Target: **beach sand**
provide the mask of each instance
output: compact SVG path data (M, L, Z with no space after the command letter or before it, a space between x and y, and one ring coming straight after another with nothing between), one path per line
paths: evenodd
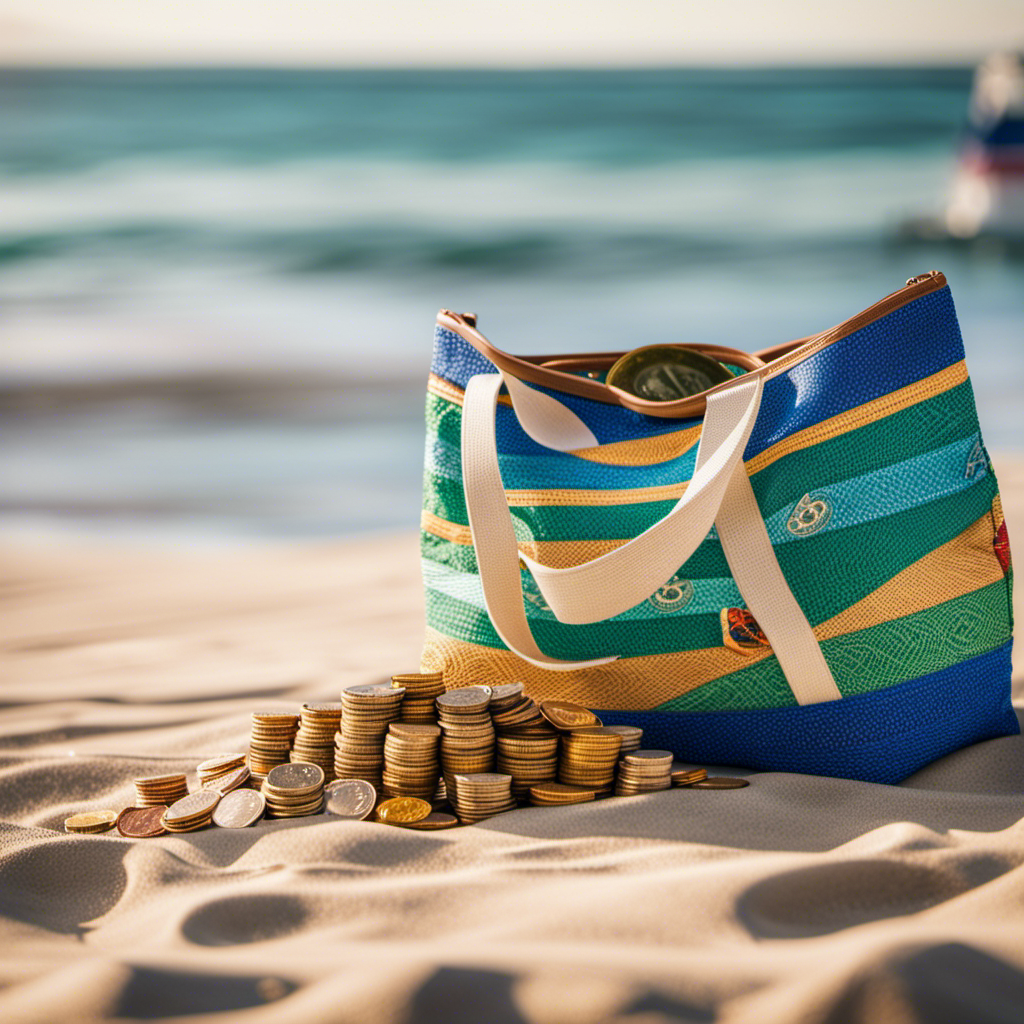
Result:
M2 553L4 662L0 684L0 898L2 910L0 1021L41 1023L122 1019L473 1024L698 1021L823 1024L935 1021L1020 1024L1024 1003L1024 738L1000 738L951 755L896 787L779 773L755 774L749 788L725 792L681 790L560 809L524 809L463 829L430 834L318 817L139 841L63 834L63 819L78 810L128 805L133 775L193 769L206 756L245 747L251 710L335 698L342 687L416 667L423 623L415 536L213 553L159 552L105 545L6 548ZM1024 462L997 461L1012 541L1024 536Z

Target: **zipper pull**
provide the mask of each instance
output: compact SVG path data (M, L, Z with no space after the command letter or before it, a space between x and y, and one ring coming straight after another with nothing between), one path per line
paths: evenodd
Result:
M906 282L906 286L916 285L940 275L940 271L933 270L910 278Z

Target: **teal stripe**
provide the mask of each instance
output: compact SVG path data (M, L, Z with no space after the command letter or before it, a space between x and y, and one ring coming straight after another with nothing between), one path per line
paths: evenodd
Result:
M1004 583L1000 581L909 616L893 620L821 642L821 648L844 697L874 691L964 662L1003 644L1012 633ZM794 699L775 656L712 681L656 707L663 711L701 711L740 710L795 705Z
M718 615L722 608L740 604L742 600L735 583L731 577L712 579L694 579L685 581L693 587L691 597L677 609L669 609L664 601L654 603L649 599L607 621L644 621L670 616L686 616L711 613ZM425 558L422 563L424 585L432 590L470 605L482 611L486 609L482 585L478 575L444 566ZM525 605L528 618L556 621L555 615L546 604L528 571L522 570L522 585L527 598Z

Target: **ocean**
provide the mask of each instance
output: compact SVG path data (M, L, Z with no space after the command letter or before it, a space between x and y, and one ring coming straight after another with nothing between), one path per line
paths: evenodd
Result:
M970 68L564 71L0 70L0 529L10 536L65 536L212 544L330 537L416 526L422 463L422 396L437 308L473 309L494 344L518 353L621 349L658 342L719 342L753 350L807 334L843 320L924 270L943 269L957 301L987 444L994 452L1024 450L1024 263L992 242L956 247L912 240L900 225L940 211L950 183L970 90Z

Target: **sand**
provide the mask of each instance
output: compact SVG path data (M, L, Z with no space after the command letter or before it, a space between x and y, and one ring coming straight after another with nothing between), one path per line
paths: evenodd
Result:
M751 774L750 788L726 792L677 791L568 808L520 810L468 828L430 834L318 817L140 841L63 834L62 820L80 809L127 806L134 774L193 769L204 756L245 747L249 711L336 696L341 687L416 666L423 618L414 536L204 554L95 545L4 548L0 744L0 1022L40 1022L170 1018L194 1022L437 1022L441 1024L710 1021L762 1024L931 1021L1020 1024L1024 1006L1024 738L1003 738L955 753L895 787L780 773ZM1024 463L998 462L1012 540L1024 536Z

